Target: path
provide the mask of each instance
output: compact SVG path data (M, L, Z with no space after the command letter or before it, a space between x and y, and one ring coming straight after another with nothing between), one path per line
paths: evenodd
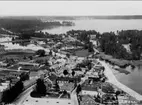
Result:
M0 67L0 71L9 71L14 72L18 72L18 70L14 69L1 68ZM20 71L27 72L29 71L24 70L20 70Z
M71 93L71 104L74 105L79 105L77 96L76 92L77 86Z
M13 104L18 105L22 105L23 101L28 97L33 90L33 87L36 85L34 85L32 86L24 91L24 92L21 93Z
M0 42L1 43L5 43L16 42L20 42L31 41L28 39L26 40L18 40L10 41L6 41Z

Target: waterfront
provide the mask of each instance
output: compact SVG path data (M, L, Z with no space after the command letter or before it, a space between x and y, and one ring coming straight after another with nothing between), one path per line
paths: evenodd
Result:
M131 29L136 29L141 30L142 24L139 24L142 22L141 18L140 20L101 20L95 19L93 20L76 20L74 21L76 25L77 26L65 27L60 27L47 30L43 30L54 34L54 33L58 34L61 33L65 33L65 32L73 29L78 30L76 29L85 30L95 30L102 33L103 32L109 31L113 31ZM118 72L120 71L113 70L113 72L118 80L122 83L141 94L142 94L142 88L141 90L142 82L142 69L141 67L137 67L133 69L132 69L129 67L125 68L129 71L130 71L130 74L126 74ZM5 45L6 49L30 49L35 50L35 51L39 49L43 49L48 50L40 46L38 46L34 44L28 44L27 46L23 46L19 44L12 44L11 42L9 43L2 43L2 45ZM88 55L86 51L85 50L82 54L82 51L77 51L76 54L78 56L83 56ZM0 41L8 41L12 39L13 38L6 37L2 37ZM109 27L108 25L109 23Z
M67 27L59 27L50 29L46 29L42 31L45 32L46 32L54 34L66 33L68 31L73 29L76 30L95 30L101 33L103 32L107 32L121 30L133 30L131 29L135 30L133 29L141 30L142 28L142 24L140 24L142 21L142 19L138 19L126 20L121 19L117 20L113 19L115 20L111 19L112 20L103 19L86 19L84 20L73 20L73 21L75 24L75 26Z
M141 90L142 84L142 80L141 82L142 78L142 68L141 67L137 67L133 69L132 68L128 66L127 68L126 66L126 70L130 71L130 74L118 73L120 72L112 69L113 72L116 77L119 81L132 89L136 91L140 94L142 94L142 88Z
M142 20L141 19L135 20L136 19L128 20L122 20L124 19L116 20L111 19L113 20L101 19L102 20L97 19L89 20L85 19L87 20L76 20L73 22L77 25L70 27L60 27L48 30L44 30L44 31L55 34L60 33L64 33L68 31L73 29L76 30L95 30L101 33L106 32L114 31L116 32L118 30L133 30L137 29L138 30L142 30L142 24L138 24L142 22ZM122 83L134 90L141 94L142 94L142 88L141 90L142 84L142 69L141 67L137 67L133 69L129 67L125 68L129 71L130 71L130 74L127 74L127 75L123 73L118 72L120 71L113 70L114 73L117 79Z

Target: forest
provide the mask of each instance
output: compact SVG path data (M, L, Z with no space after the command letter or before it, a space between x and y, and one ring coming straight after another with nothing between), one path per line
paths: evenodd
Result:
M92 48L92 46L94 45L90 44L89 38L90 40L90 35L95 35L97 40L99 44L98 49L102 52L103 52L108 55L112 55L113 57L118 59L133 60L139 60L141 59L142 47L142 30L123 30L115 32L108 32L102 33L102 34L94 30L88 30L90 31L82 30L70 30L72 31L68 31L67 34L72 35L75 37L77 36L77 39L84 42L87 45ZM127 46L130 51L129 51L123 46Z
M105 53L106 54L111 55L116 58L120 59L131 60L139 60L141 59L142 47L142 31L136 30L123 30L121 31L117 31L116 33L112 32L105 33L101 34L98 34L97 39L99 41L100 45L101 46L99 46L103 53L104 51ZM128 46L128 49L131 51L126 51L128 50L124 47L124 45Z
M29 18L29 20L15 19L7 18L3 18L5 19L0 19L0 27L15 33L19 33L24 31L35 30L37 31L42 29L49 28L57 26L61 26L62 25L61 23L57 21L51 22L43 22L39 19L34 19L30 20Z

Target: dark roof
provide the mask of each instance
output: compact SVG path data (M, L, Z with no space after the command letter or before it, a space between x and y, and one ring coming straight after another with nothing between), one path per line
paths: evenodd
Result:
M99 78L97 77L88 77L89 80L93 80Z
M59 77L55 80L60 81L75 81L80 82L81 80L81 78L77 77L79 78L75 77L77 78L67 77Z
M74 88L74 84L72 83L64 83L64 85L60 86L61 91L62 90L66 90L69 91L73 89Z
M75 68L71 70L77 71L81 71L81 69L79 68Z
M99 86L100 88L101 84L100 82L94 82L91 84L90 85L89 80L87 80L81 85L82 89L83 90L94 91L98 91L97 90Z
M81 102L80 101L81 105L100 105L96 102L95 101L93 98L93 97L87 95L83 95L82 97L82 101Z
M20 75L22 73L20 72L10 72L9 75L14 74Z

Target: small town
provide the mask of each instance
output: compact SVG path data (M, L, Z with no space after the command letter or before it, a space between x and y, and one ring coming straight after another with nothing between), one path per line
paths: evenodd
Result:
M62 37L57 37L45 39L41 38L32 37L30 43L35 43L45 49L38 49L37 51L29 50L11 50L7 49L1 44L1 48L0 67L1 70L0 77L1 84L0 89L1 103L5 104L20 105L38 105L40 104L45 105L49 104L58 105L69 105L67 104L76 105L135 105L139 105L141 101L142 97L134 91L125 86L119 82L117 80L111 71L112 67L108 65L98 56L100 53L97 49L96 34L89 35L89 40L93 47L90 53L83 55L77 55L73 53L79 49L83 52L88 51L89 53L90 48L84 50L83 45L84 47L84 42L79 40L71 34L66 35L62 35ZM48 40L47 44L43 42ZM8 43L6 42L0 42L3 43ZM135 94L136 96L132 95ZM74 35L77 36L77 34Z
M115 1L73 0L46 0L37 1L33 0L7 1L0 1L0 105L142 105L142 23L142 1Z

